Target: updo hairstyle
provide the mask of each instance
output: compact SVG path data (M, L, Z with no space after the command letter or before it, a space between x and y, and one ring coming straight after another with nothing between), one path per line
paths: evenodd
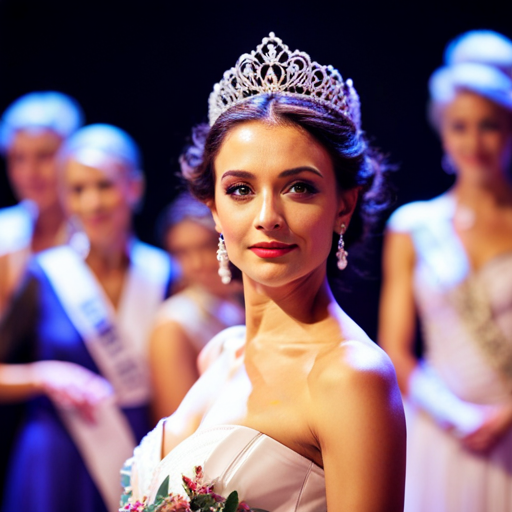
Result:
M305 131L317 140L330 153L339 191L360 187L360 196L345 238L347 245L360 241L364 236L378 215L387 205L387 196L384 181L385 168L382 157L368 145L364 136L347 117L312 100L277 94L258 95L230 108L219 117L211 128L205 124L194 127L190 144L181 157L182 172L192 194L203 202L213 201L215 197L214 161L229 131L241 124L252 121L262 121L271 126L288 125L295 126Z

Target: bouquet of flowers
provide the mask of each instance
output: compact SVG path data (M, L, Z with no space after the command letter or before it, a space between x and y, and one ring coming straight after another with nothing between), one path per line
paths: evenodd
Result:
M193 469L195 475L193 479L183 476L183 486L187 496L183 496L173 493L168 493L169 481L169 476L163 481L158 490L154 502L149 505L147 497L142 502L126 503L120 510L120 512L267 512L259 509L252 509L244 502L239 501L237 490L232 492L225 498L215 493L213 484L205 484L203 481L204 476L202 467L198 466Z

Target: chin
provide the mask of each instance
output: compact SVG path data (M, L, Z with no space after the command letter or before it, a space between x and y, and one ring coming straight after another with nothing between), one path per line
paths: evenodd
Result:
M243 272L249 279L262 286L273 288L278 288L286 286L290 284L306 278L314 272L312 271L306 271L303 269L298 269L282 268L280 269L274 269L266 271L257 272L252 269L248 272Z
M58 198L52 197L48 197L43 195L37 194L22 194L23 199L31 201L37 205L40 211L43 211L59 203Z
M112 244L113 240L117 238L115 233L110 230L103 232L99 230L95 229L96 230L85 230L86 235L89 240L91 245L97 247L107 247Z

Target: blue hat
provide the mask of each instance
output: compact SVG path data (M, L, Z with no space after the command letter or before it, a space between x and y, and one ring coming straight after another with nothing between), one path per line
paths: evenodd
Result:
M105 156L120 161L134 172L141 172L141 158L139 149L136 143L131 136L121 129L111 125L105 124L93 124L82 128L69 138L62 148L61 153L64 157L75 156L86 151L93 151L97 154L100 153Z
M429 87L431 98L435 101L443 103L452 100L456 92L461 89L474 92L509 110L512 110L512 41L498 33L487 30L475 30L463 34L448 44L445 53L445 65L434 72L429 81Z
M0 120L0 152L5 153L18 130L50 130L56 133L64 139L68 137L78 129L83 123L83 113L78 103L70 97L62 93L51 91L46 92L35 92L29 93L19 98L8 107Z

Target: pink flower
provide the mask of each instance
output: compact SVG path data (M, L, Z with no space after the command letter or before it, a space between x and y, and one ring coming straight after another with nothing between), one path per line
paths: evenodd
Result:
M183 480L188 489L192 491L196 491L197 489L197 484L189 478L184 475L182 476Z

